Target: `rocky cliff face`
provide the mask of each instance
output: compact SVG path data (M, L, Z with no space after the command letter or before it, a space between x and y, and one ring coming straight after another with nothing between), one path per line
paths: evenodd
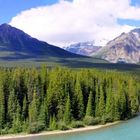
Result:
M119 36L113 40L107 43L107 45L100 50L95 56L101 57L101 58L110 61L108 62L117 63L139 63L140 61L140 29L135 29L127 33L123 33Z

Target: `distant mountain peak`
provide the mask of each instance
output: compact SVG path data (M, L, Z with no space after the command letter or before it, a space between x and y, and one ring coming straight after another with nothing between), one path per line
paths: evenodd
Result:
M125 63L139 63L140 61L140 29L138 28L133 30L132 30L128 33L123 33L119 36L112 40L108 42L106 46L104 47L95 55L93 56L99 57L106 60L111 62L114 63L122 62Z
M80 42L73 44L70 45L66 47L64 47L64 49L70 52L77 54L88 56L90 56L94 53L98 51L98 50L102 47L98 46L93 45L96 43L93 41L87 41L85 42Z
M131 30L131 32L135 32L140 33L140 28L136 28L136 29Z

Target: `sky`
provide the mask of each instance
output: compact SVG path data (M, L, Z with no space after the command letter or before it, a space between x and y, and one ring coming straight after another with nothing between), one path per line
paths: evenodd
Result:
M73 43L79 42L90 41L94 41L95 45L104 46L108 41L113 39L117 36L124 32L128 32L133 29L140 27L140 0L0 0L0 24L7 23L22 30L30 35L39 39L47 42L61 47L66 46Z

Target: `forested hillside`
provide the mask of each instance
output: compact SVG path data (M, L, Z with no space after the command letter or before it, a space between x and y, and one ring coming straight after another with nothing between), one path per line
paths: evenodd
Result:
M73 70L59 67L51 69L47 69L45 65L40 69L25 69L21 68L11 69L0 69L0 132L1 134L25 132L30 133L35 133L44 130L52 130L59 129L63 130L68 129L74 127L80 127L86 125L93 125L101 123L102 124L109 122L126 119L130 118L138 113L139 109L140 98L140 82L138 78L131 75L126 74L117 72L109 71L101 71L90 69Z

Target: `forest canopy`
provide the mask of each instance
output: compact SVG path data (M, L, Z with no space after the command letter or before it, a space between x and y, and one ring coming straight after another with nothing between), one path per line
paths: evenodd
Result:
M80 127L86 125L104 124L104 123L127 119L132 117L139 112L140 94L140 82L138 78L132 75L119 72L111 71L102 71L94 69L88 69L74 70L66 68L56 67L58 68L48 69L45 65L40 69L34 69L36 68L28 69L19 68L9 69L0 69L0 134L15 133L26 132L31 133L35 133L44 130L53 130L58 129L65 130L71 127Z

